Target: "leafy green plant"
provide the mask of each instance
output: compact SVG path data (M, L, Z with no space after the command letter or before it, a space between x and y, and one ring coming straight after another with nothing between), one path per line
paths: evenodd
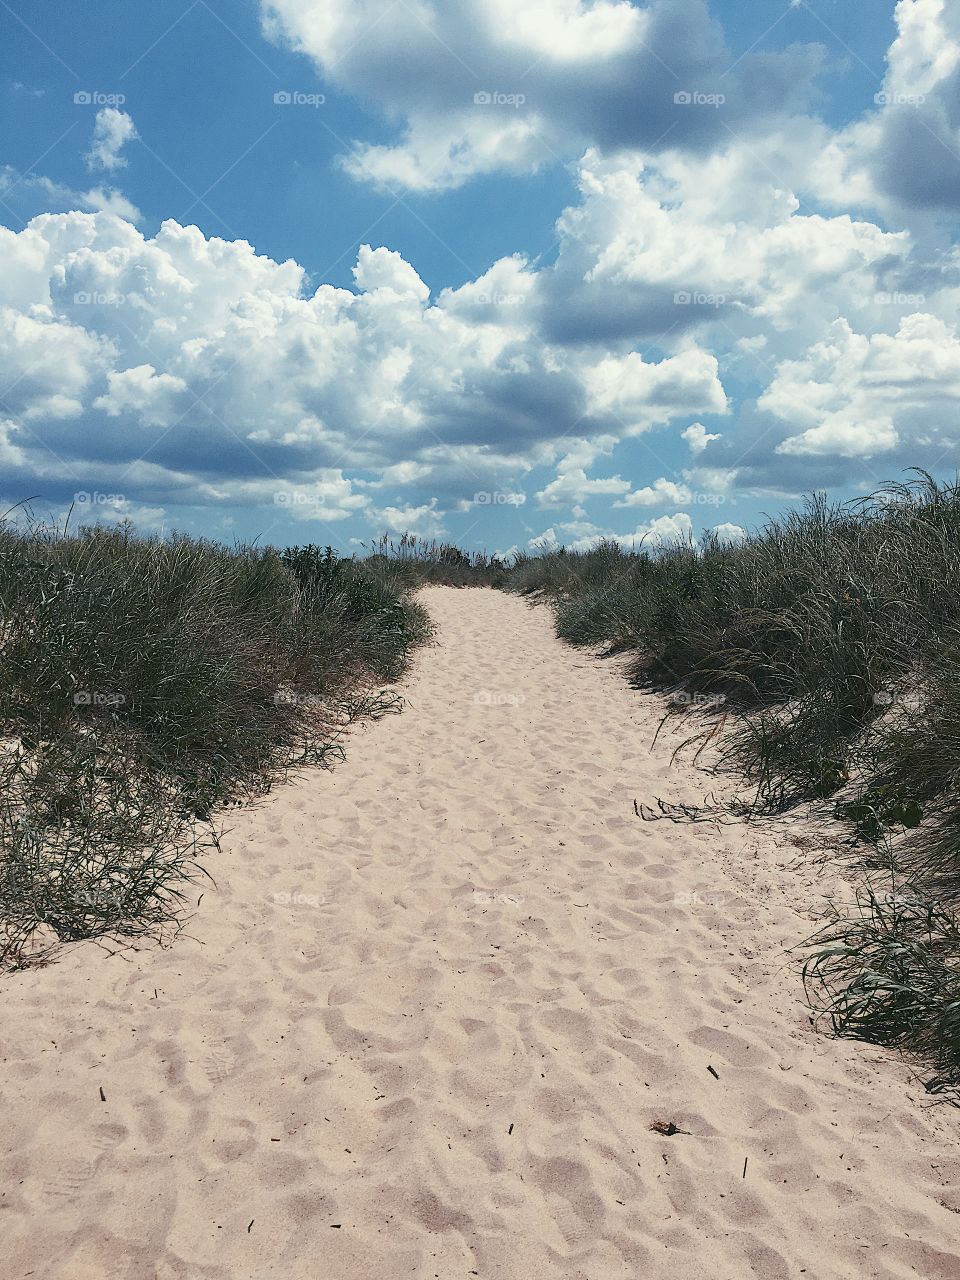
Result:
M922 806L918 800L897 793L887 786L880 785L852 800L837 802L835 816L852 823L861 839L876 845L889 832L890 828L899 826L908 829L916 829L923 819Z

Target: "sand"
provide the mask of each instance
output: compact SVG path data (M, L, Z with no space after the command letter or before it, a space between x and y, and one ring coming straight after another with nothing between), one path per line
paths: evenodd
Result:
M187 932L171 946L109 952L89 942L65 950L50 967L0 976L3 1131L0 1141L0 1276L87 1280L321 1280L615 1278L662 1280L960 1276L958 1113L932 1102L896 1056L815 1033L802 998L796 945L836 883L784 836L754 827L638 822L633 799L699 802L715 783L688 765L671 766L669 742L650 747L663 702L627 688L616 665L566 647L553 637L550 612L495 592L430 588L422 595L440 630L404 682L405 712L351 732L345 765L295 781L236 818ZM686 1131L665 1137L649 1128L662 1119Z

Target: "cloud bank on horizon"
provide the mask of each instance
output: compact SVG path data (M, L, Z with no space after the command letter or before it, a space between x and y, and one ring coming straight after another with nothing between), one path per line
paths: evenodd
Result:
M261 526L312 540L356 541L387 528L494 544L507 516L529 544L589 546L600 537L740 536L737 513L817 487L890 477L906 466L958 467L960 254L952 238L960 203L960 9L941 0L899 0L883 80L846 122L830 123L815 108L835 51L819 40L735 56L704 0L541 0L521 7L499 0L262 0L264 37L309 59L326 85L383 113L394 139L352 138L338 161L355 184L430 206L493 174L515 179L532 200L543 170L566 164L576 175L576 197L557 213L555 253L537 258L514 252L467 282L430 288L400 252L371 238L356 251L351 289L312 280L303 267L168 218L150 235L128 196L108 187L80 194L56 180L0 169L0 201L10 185L31 184L52 211L0 230L0 496L78 493L96 515L160 525L187 511L210 531L262 510ZM88 169L120 180L139 140L135 111L112 104L95 112L84 158Z

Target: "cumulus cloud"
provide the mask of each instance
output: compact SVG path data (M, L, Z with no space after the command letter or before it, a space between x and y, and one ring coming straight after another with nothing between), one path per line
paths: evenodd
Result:
M746 532L742 527L728 522L724 522L713 527L712 532L722 543L735 543L743 540L746 536Z
M700 0L654 0L648 5L582 0L539 0L531 9L477 0L390 6L386 0L274 0L265 15L272 34L309 54L334 81L390 106L403 132L400 142L351 162L405 167L402 185L451 185L485 167L530 169L545 137L556 155L587 144L576 172L578 193L556 221L557 253L546 262L510 253L458 287L432 292L413 264L387 246L361 245L349 289L309 283L302 267L167 221L153 237L137 231L119 193L95 189L75 202L102 212L38 216L19 234L0 229L0 367L4 455L25 490L50 482L73 486L93 475L150 506L179 503L278 507L294 519L341 522L349 518L441 537L453 515L528 491L572 545L690 534L692 505L797 490L825 477L847 482L850 459L922 462L955 444L950 409L960 389L960 253L931 251L929 229L884 187L872 148L891 117L882 101L846 129L834 130L807 115L757 117L758 96L815 62L809 49L742 63L724 82L744 118L734 133L717 125L719 108L681 113L670 92L664 137L652 135L664 81L655 53L706 93L729 55ZM947 110L957 23L938 0L902 0L887 85L918 83ZM107 119L103 154L119 159L134 126ZM528 103L474 102L468 63L484 91L526 93ZM629 449L659 459L646 474L629 473L616 450L641 436ZM666 511L625 534L617 513ZM708 432L707 414L731 424ZM510 81L527 67L525 87Z
M909 236L845 214L830 217L803 211L799 196L785 184L783 154L787 140L772 138L763 146L731 138L705 162L669 150L655 160L631 153L605 157L591 150L579 167L580 201L560 215L560 256L543 300L544 330L556 341L592 341L610 346L640 336L659 341L708 328L726 334L725 346L762 322L768 335L784 334L792 344L798 331L813 333L851 305L862 306L876 293L878 269L890 270L909 253ZM798 183L809 175L797 172Z
M343 163L358 178L420 191L456 186L477 174L494 171L529 172L560 157L572 158L588 144L612 150L628 147L658 148L669 133L670 144L703 153L730 127L748 131L759 102L771 116L802 104L823 59L819 44L799 45L775 54L749 53L735 62L704 0L651 0L645 5L619 0L543 0L519 6L507 0L420 0L410 5L381 0L261 0L264 28L269 37L309 56L327 81L376 103L400 125L400 138L389 144L356 143Z
M671 481L664 477L660 477L653 484L628 493L613 504L616 507L652 506L689 503L692 498L691 490L684 484Z
M184 405L183 394L188 386L181 378L168 374L159 374L149 363L120 371L110 371L107 375L107 392L93 400L93 408L104 410L111 418L134 412L145 426L170 426L177 415L178 405Z
M589 478L586 469L600 453L609 451L609 443L581 441L558 461L556 477L535 495L540 508L561 508L571 506L579 506L590 497L620 495L630 490L630 483L618 476L603 478Z
M393 534L412 533L422 537L442 537L446 532L441 516L437 510L437 502L435 498L429 503L418 506L407 505L402 507L385 507L375 511L374 518L378 526Z
M895 334L878 333L870 336L854 332L846 320L837 320L828 339L810 349L802 360L783 362L758 403L782 420L804 430L780 443L778 452L785 454L824 454L868 458L895 448L902 435L926 435L952 430L944 417L944 408L960 398L960 345L955 326L929 315L917 314L904 318Z
M901 204L914 207L953 210L960 208L960 9L945 0L899 0L894 14L899 32L889 51L887 75L878 97L879 113L858 139L880 192Z
M528 549L535 552L556 550L562 546L574 551L589 551L604 543L615 543L629 551L637 551L681 542L693 544L696 540L692 518L685 511L657 517L639 525L631 532L624 533L573 522L561 526L561 530L578 535L570 538L559 537L555 527L551 526L528 541Z
M711 442L722 438L721 434L709 434L703 424L698 422L691 425L681 433L682 438L686 440L692 453L696 455L702 453Z
M124 146L138 136L134 123L129 114L115 107L104 107L97 112L91 146L86 155L86 161L89 168L112 171L125 166L127 162L121 152Z
M371 519L430 533L441 531L443 512L486 491L513 492L507 481L559 456L558 482L541 493L544 504L579 503L587 493L622 495L628 482L590 480L583 467L623 436L725 404L715 360L689 342L681 352L656 359L634 353L601 359L591 350L558 349L543 340L538 312L498 297L508 284L537 292L543 275L512 259L493 269L488 280L447 291L435 301L412 265L387 248L361 247L354 272L356 291L322 285L310 294L300 265L258 256L247 243L218 240L168 221L152 239L116 216L75 214L39 216L19 234L0 229L6 271L0 283L0 365L7 414L34 427L37 473L49 477L57 459L65 476L96 465L117 482L145 487L153 500L262 503L282 489L291 516L324 520L368 510ZM403 498L373 506L372 488L396 490ZM473 321L479 307L487 322Z

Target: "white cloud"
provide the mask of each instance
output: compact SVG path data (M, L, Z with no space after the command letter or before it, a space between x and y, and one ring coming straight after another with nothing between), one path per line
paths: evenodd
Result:
M846 320L837 320L828 339L809 349L801 360L783 362L758 404L787 423L804 429L778 446L780 454L829 454L868 458L894 448L900 439L951 430L949 422L943 420L944 407L960 399L960 343L954 326L925 313L905 317L894 335L879 333L870 336L854 332Z
M639 525L631 536L617 538L626 547L639 548L646 545L658 546L675 542L695 542L693 523L691 517L686 512L678 512L672 515L666 515L655 518L643 525Z
M48 448L61 459L97 457L102 465L138 477L160 501L267 501L279 485L311 484L321 471L350 475L350 489L320 504L297 503L293 515L362 509L351 501L371 481L403 491L403 500L382 510L385 522L440 529L444 510L481 492L515 493L517 476L563 452L557 481L542 490L546 505L626 493L627 481L589 479L586 468L623 435L726 405L715 359L687 340L680 352L657 359L633 353L601 358L591 349L545 342L537 298L549 275L513 258L495 266L481 279L431 301L427 286L399 253L363 245L354 272L358 292L323 285L309 295L301 266L258 256L246 242L205 238L197 228L166 222L152 239L115 216L73 214L38 216L19 234L0 229L5 271L0 280L0 376L9 387L7 412L46 422Z
M560 544L557 539L555 529L551 526L540 534L533 537L528 541L527 546L530 551L549 551L557 549Z
M139 222L142 216L138 208L120 192L113 189L97 186L84 193L80 193L79 202L81 208L110 213L134 223Z
M679 404L686 404L696 411L723 413L729 408L719 377L717 358L694 347L680 354L655 363L647 363L639 353L633 351L623 357L606 357L586 371L586 380L590 405L596 414L611 414L627 435L639 434L655 424L664 422L677 414Z
M713 527L712 532L722 543L735 543L743 540L746 536L746 531L740 526L728 522L724 522Z
M833 187L832 198L876 207L888 215L948 215L960 208L960 166L956 163L960 147L960 8L947 0L899 0L893 11L898 33L887 53L887 72L870 111L831 138L820 167L824 188Z
M418 506L409 505L401 507L388 506L376 511L373 516L373 522L379 527L393 534L412 533L426 538L441 537L446 533L441 516L437 510L437 501L434 499L429 503Z
M618 543L626 551L636 551L681 542L695 543L694 527L690 515L684 512L678 512L672 515L664 515L637 526L632 533L619 533L610 529L604 530L590 524L581 531L576 524L562 526L567 531L580 532L581 536L568 540L558 538L555 527L551 527L529 540L528 549L535 551L551 551L563 546L570 550L583 552L592 550L604 542Z
M117 417L127 413L135 413L143 424L149 426L169 426L177 415L179 406L186 407L181 393L186 391L187 385L181 378L168 374L159 374L149 363L120 371L112 371L107 374L108 392L93 400L93 407L104 410L110 417Z
M359 289L371 295L410 299L416 303L425 303L429 296L429 289L420 278L412 266L405 261L399 253L384 248L372 249L367 245L361 245L357 265L353 269L353 275Z
M722 438L722 434L709 434L703 424L698 422L691 425L681 433L682 438L686 440L692 453L696 455L702 453L711 442Z
M798 183L810 177L791 147L803 156L807 144L801 133L800 145L788 135L754 143L732 138L705 161L668 150L654 160L623 152L607 158L594 151L585 154L579 171L581 199L560 216L561 245L556 269L541 287L545 332L560 341L592 341L610 344L640 335L676 344L687 332L707 332L727 348L742 337L754 340L741 349L758 356L764 347L756 341L758 323L764 326L763 338L795 346L797 334L815 336L839 313L869 308L878 289L877 273L905 260L911 248L907 232L888 232L868 221L803 212L799 196L777 175L795 170Z
M714 468L700 466L684 470L683 475L686 482L700 492L719 497L729 495L735 484L738 473L736 468Z
M399 137L388 144L355 143L343 163L355 177L420 191L456 186L475 175L492 171L529 172L595 144L608 150L657 145L668 131L672 144L701 152L724 131L717 110L691 109L673 100L678 90L725 94L725 121L739 132L750 128L747 100L762 85L774 114L802 100L821 59L817 46L796 46L778 56L749 54L734 62L704 0L651 0L645 5L619 0L538 0L520 6L508 0L422 0L401 4L384 0L260 0L266 34L311 58L326 82L379 105L390 120L399 123Z
M535 495L541 508L558 507L580 504L590 497L623 494L629 490L631 484L618 476L606 478L589 478L582 467L572 465L569 456L559 464L557 477Z
M121 151L126 144L138 137L133 120L127 113L114 107L106 107L98 110L95 122L93 138L85 159L89 168L112 171L125 166L127 162Z
M77 205L102 205L102 214L41 216L16 235L0 227L0 375L11 388L3 412L42 439L14 433L21 471L47 478L94 466L145 486L149 503L273 504L278 485L295 494L289 513L306 519L362 518L422 529L442 529L447 513L472 509L477 493L513 494L532 468L556 468L528 486L561 533L579 540L605 535L597 508L684 507L707 496L792 490L826 460L892 455L898 447L939 450L957 435L945 410L958 390L954 318L960 300L960 254L925 257L923 235L846 213L836 202L881 200L866 146L886 108L839 132L798 114L740 134L671 135L655 154L633 117L611 136L611 103L651 103L667 82L633 83L667 35L667 14L691 16L692 45L682 55L708 67L722 45L699 0L656 0L648 6L545 0L523 10L471 0L392 6L386 0L276 0L273 33L306 51L344 88L368 91L441 157L439 182L453 182L483 166L529 168L550 129L591 143L578 169L579 195L557 220L558 255L549 266L512 253L462 285L433 294L412 263L387 247L360 246L354 288L308 287L303 269L168 221L150 238L130 224L135 211L118 191L74 193ZM898 8L905 49L891 57L890 85L919 77L942 99L957 67L949 50L953 20L935 0L908 0ZM695 421L680 433L697 468L666 474L634 489L622 463L597 466L624 438L678 429L700 415L732 413L726 386L753 386L722 435ZM473 104L474 82L459 61L475 60L480 84L509 93L511 72L535 58L527 105ZM409 165L405 184L428 181L428 161L403 144L384 149L383 163ZM100 127L105 164L136 131L118 111ZM68 189L0 175L0 189L60 201ZM352 43L363 24L374 29L359 48Z
M638 506L652 506L689 503L692 499L691 490L685 485L676 483L661 476L651 485L629 493L614 503L614 507L623 508Z
M139 222L142 216L137 207L119 191L108 187L97 186L85 191L77 190L41 175L19 173L10 166L0 165L0 196L7 208L21 213L25 221L39 212L54 212L78 210L109 212L134 223Z

